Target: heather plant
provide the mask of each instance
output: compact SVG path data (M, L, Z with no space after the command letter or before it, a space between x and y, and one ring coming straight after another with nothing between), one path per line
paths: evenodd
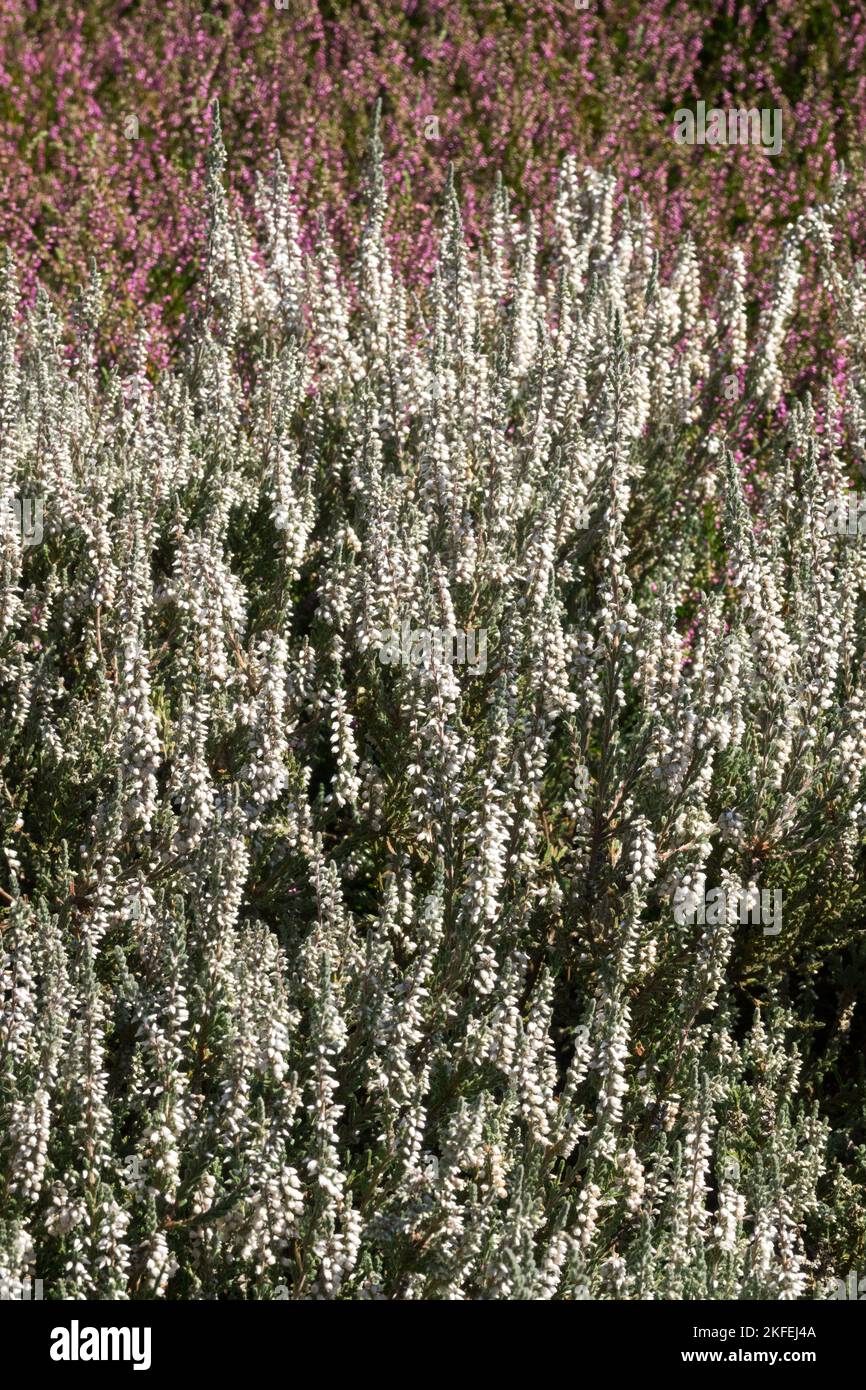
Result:
M22 0L0 0L0 240L15 248L22 290L29 304L37 280L73 295L92 258L119 267L106 301L106 321L116 330L143 314L155 339L173 336L185 313L202 249L200 209L209 102L220 93L232 153L236 196L250 209L264 153L278 146L298 195L304 247L316 245L316 218L323 211L342 257L350 255L365 212L355 193L371 108L382 97L389 200L388 242L404 274L424 284L436 254L435 208L452 161L462 177L461 212L473 242L485 227L493 181L500 170L522 213L535 212L543 248L563 159L616 174L615 201L647 204L675 246L686 228L716 256L735 240L756 263L754 293L769 285L767 270L785 223L827 195L840 160L853 175L846 216L858 236L864 231L862 167L866 19L861 5L843 0L776 0L736 6L728 0L526 0L515 6L492 0L371 0L363 5L322 0L247 0L226 5L98 0L71 9ZM675 114L702 101L709 107L778 109L785 136L778 159L752 149L695 149L675 143ZM821 314L805 316L813 335Z
M499 184L486 234L468 244L455 177L446 182L430 286L414 289L389 253L387 184L378 125L371 136L360 238L348 261L322 219L307 246L283 161L259 172L254 223L226 195L226 153L216 121L207 170L202 284L174 360L155 364L144 328L125 362L104 370L99 348L107 292L95 269L67 324L44 292L22 316L14 262L4 262L0 314L0 482L4 494L41 499L43 538L30 546L2 508L2 925L0 1277L10 1289L41 1278L46 1299L824 1299L864 1263L863 909L866 820L866 548L831 525L865 449L863 268L848 253L846 181L786 229L755 321L745 313L742 255L734 248L712 293L687 235L664 258L648 216L615 205L615 178L567 159L561 171L549 257ZM831 338L844 346L853 389L839 395L832 362L815 359L816 393L795 390L784 340L805 274L828 287ZM419 660L382 662L380 651L406 624L413 633L485 633L485 663L459 662L431 640ZM734 904L764 892L780 904L778 932L744 920ZM683 919L676 904L716 892L725 907Z

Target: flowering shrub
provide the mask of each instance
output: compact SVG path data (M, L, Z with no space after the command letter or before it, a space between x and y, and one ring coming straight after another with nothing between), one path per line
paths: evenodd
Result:
M846 184L788 228L758 319L750 323L736 250L709 301L693 243L684 237L666 271L646 217L614 214L614 179L565 161L554 216L554 257L541 268L534 220L517 221L501 188L480 249L467 248L455 185L448 183L430 291L414 294L388 254L386 183L374 132L357 256L347 268L324 227L306 251L282 162L258 183L258 237L227 200L218 126L208 163L206 252L200 310L189 317L178 362L157 370L142 334L129 369L100 369L101 280L95 272L74 310L74 352L46 294L19 320L15 268L5 262L0 313L0 481L4 495L41 500L42 541L26 545L9 507L2 519L2 1013L0 1017L0 1279L38 1278L52 1298L649 1299L825 1297L864 1256L863 1029L853 1001L863 978L863 849L866 820L866 549L828 524L866 447L864 277L845 249ZM851 376L844 403L820 360L816 396L793 397L784 340L802 274L824 282ZM429 640L418 659L381 661L382 643L410 631L485 634L485 663L458 662ZM774 905L771 933L735 908L766 893ZM675 913L684 892L712 908Z
M544 238L561 162L567 156L617 173L617 200L647 201L676 241L683 227L715 247L736 238L764 266L785 223L827 192L838 160L851 166L852 192L846 215L861 237L865 230L862 156L866 102L866 16L861 5L828 0L777 0L735 5L729 0L523 0L518 6L488 0L379 0L335 5L326 0L247 0L218 6L180 0L92 0L84 7L49 6L34 0L0 0L0 241L14 248L28 301L36 279L70 293L93 257L124 269L111 283L105 314L113 324L143 313L155 335L171 330L184 309L201 248L202 157L211 98L221 96L239 196L250 202L264 153L278 146L301 201L306 246L322 209L339 246L349 251L357 227L356 168L366 146L369 112L381 96L391 211L388 238L408 274L424 277L435 255L434 207L452 160L463 177L462 211L472 237L484 227L490 185L498 169L526 212L534 209ZM706 160L674 141L674 113L699 99L725 106L768 106L784 113L784 143L778 160L718 149Z

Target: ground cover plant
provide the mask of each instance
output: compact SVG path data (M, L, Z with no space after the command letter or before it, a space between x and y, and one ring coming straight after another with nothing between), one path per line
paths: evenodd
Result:
M30 0L2 0L0 10L0 239L15 249L23 291L29 303L38 279L68 299L76 294L93 258L112 267L105 308L118 348L122 329L144 314L154 339L174 336L196 285L204 232L201 212L210 103L220 97L236 192L249 208L269 154L278 147L300 202L304 245L312 245L319 216L324 216L342 255L350 259L364 211L356 193L373 107L381 99L389 201L388 237L395 256L414 281L427 277L435 255L437 209L449 161L461 177L463 223L473 240L485 226L495 174L500 171L522 214L532 209L546 235L562 162L568 156L614 174L617 201L647 202L674 242L684 226L706 247L709 268L719 247L734 240L762 268L753 292L766 291L766 264L785 225L816 199L826 198L840 159L856 174L845 216L863 238L862 154L866 103L866 15L847 0L779 0L751 5L680 0L527 0L517 5L494 0L363 0L251 0L204 4L191 0L94 0L71 11ZM673 112L701 98L724 106L770 106L784 112L784 142L779 156L769 160L742 150L717 151L705 159L669 139Z
M34 295L26 244L11 245L0 268L0 750L0 1281L7 1297L36 1278L50 1299L829 1299L866 1258L863 1023L866 790L866 508L857 489L866 447L866 277L859 255L860 175L855 162L791 160L792 213L755 248L731 235L709 246L671 208L622 197L622 169L560 149L538 197L452 164L420 210L401 204L393 119L373 92L357 153L329 186L295 177L278 146L235 155L216 103L203 110L201 162L175 206L199 197L198 227L170 292L125 282L132 322L114 314L122 255L94 263L85 280L60 263ZM511 25L510 7L463 6L453 24ZM772 157L747 149L720 153L759 182ZM743 42L715 5L694 23ZM348 7L327 22L367 25L375 12ZM425 265L404 254L413 211ZM718 193L717 226L735 226L738 208ZM29 29L34 15L10 4L3 22ZM234 79L245 92L257 71L238 57ZM792 35L768 20L772 55ZM450 7L404 12L410 28Z

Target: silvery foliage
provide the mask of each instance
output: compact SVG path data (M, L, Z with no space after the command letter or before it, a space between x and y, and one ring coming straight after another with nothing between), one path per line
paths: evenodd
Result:
M725 373L745 370L744 404L770 409L789 391L783 342L803 264L821 266L855 362L864 362L863 272L837 259L832 234L844 192L789 230L770 307L749 324L741 258L735 251L708 310L695 247L685 241L664 274L646 220L614 216L612 181L564 166L552 261L498 190L487 245L466 248L454 184L447 187L438 273L422 303L390 268L378 137L373 135L367 227L349 277L323 226L313 255L300 252L297 215L282 166L260 183L255 233L228 202L219 132L211 150L205 292L176 369L149 371L143 337L128 369L99 370L100 277L82 295L73 355L46 296L20 322L12 265L3 270L0 333L1 487L44 499L44 543L26 549L10 525L2 533L2 930L0 1279L43 1278L47 1297L646 1299L823 1297L864 1228L857 1192L864 1156L845 1133L865 1094L851 1057L862 856L866 717L863 608L866 550L830 533L823 516L848 483L843 459L866 445L866 374L842 409L830 386L777 420L760 508L746 494L720 424ZM720 885L733 897L751 884L784 891L784 929L773 939L730 922L678 927L670 905L678 886ZM445 662L385 667L376 659L383 634L403 624L489 632L487 673Z

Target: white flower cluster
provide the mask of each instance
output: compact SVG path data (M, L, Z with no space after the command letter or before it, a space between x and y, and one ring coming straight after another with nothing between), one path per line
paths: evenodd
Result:
M490 245L471 254L449 184L438 271L422 303L391 268L377 136L372 143L366 232L351 276L323 230L313 255L300 250L297 214L282 166L258 184L256 229L231 209L218 132L210 161L206 290L175 368L152 371L141 343L127 366L97 364L100 282L89 287L74 355L47 298L19 317L13 267L5 263L0 298L0 494L43 498L44 541L28 548L12 525L0 527L0 826L5 857L0 920L0 1281L42 1278L46 1298L799 1298L856 1261L864 1154L848 1136L864 1106L863 1039L847 981L860 971L866 776L866 556L823 522L845 482L840 438L862 452L864 411L841 406L832 387L796 403L782 348L810 247L846 323L857 303L827 216L792 228L752 343L743 260L735 251L714 304L689 241L665 272L647 220L615 216L613 182L565 164L551 254L497 192ZM739 934L722 914L677 927L669 906L677 888L710 882L734 900L752 884L784 892L785 932ZM761 498L753 507L726 439L725 374L737 369L767 426L749 466ZM423 661L381 662L382 641L408 624L413 631L485 632L485 663L454 662L434 642Z

